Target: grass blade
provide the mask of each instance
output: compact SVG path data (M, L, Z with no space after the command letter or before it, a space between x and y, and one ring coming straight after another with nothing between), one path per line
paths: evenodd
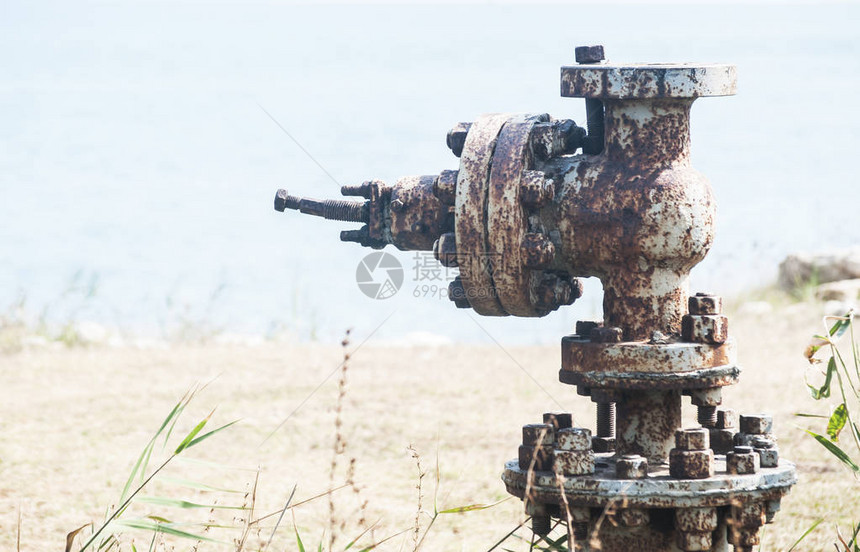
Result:
M439 511L439 514L456 514L473 511L477 511L491 508L510 499L508 497L500 500L494 503L488 504L475 504L447 509Z
M67 534L66 541L65 552L71 552L72 546L76 537L82 530L90 525L89 523L83 525ZM20 550L20 543L18 547ZM19 533L20 536L20 530Z
M143 496L135 498L135 502L185 509L203 508L208 509L242 510L249 509L243 506L231 506L203 504L178 499L174 499L165 497L156 497Z
M183 448L189 448L198 444L204 440L221 431L237 423L240 420L235 420L230 422L199 437L193 439Z
M174 451L174 455L180 454L184 449L188 447L191 442L205 426L210 419L214 412L214 410L208 415L193 428L186 436Z
M812 436L832 454L838 459L855 472L860 472L860 467L837 445L825 437L809 430L804 430Z
M181 530L171 526L143 519L130 519L128 520L117 520L113 522L114 525L134 529L149 531L157 533L161 533L176 537L215 543L221 542L203 535L200 535Z

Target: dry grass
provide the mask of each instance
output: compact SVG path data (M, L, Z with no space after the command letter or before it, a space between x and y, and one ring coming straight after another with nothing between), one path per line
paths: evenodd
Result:
M215 379L191 407L188 424L218 405L215 423L242 418L242 423L193 452L198 457L252 469L242 472L188 465L181 468L204 480L240 488L251 485L260 466L255 507L257 514L279 511L296 483L295 503L327 489L337 411L348 452L341 467L350 470L360 493L345 488L335 493L337 518L346 522L340 546L359 534L358 520L364 514L377 538L407 530L381 549L411 549L416 506L416 466L409 445L420 453L425 471L432 472L437 451L441 467L440 508L494 502L507 496L499 477L504 461L515 456L522 424L539 420L542 412L556 409L553 403L497 345L408 348L367 344L351 358L347 393L338 406L339 382L335 376L264 444L260 444L316 386L342 363L340 346L267 344L252 347L178 346L167 349L89 349L33 350L0 357L2 443L0 447L0 550L14 550L19 507L21 512L22 551L61 550L67 532L90 520L99 520L118 495L137 454L177 399L190 385ZM855 480L794 425L807 423L792 416L797 411L815 409L801 382L806 365L801 353L808 335L819 328L814 310L803 306L765 315L732 315L732 333L738 338L744 372L741 384L725 392L725 403L741 411L769 411L774 414L782 455L798 463L801 482L784 502L776 524L767 527L763 550L784 550L819 516L845 524L860 517ZM523 520L522 503L511 499L491 509L439 518L423 546L428 550L478 550L485 549ZM594 406L557 380L558 347L510 348L508 352L572 413L577 424L591 426ZM325 542L331 507L324 498L294 509L295 518L306 544ZM807 539L802 550L828 549L834 532L826 523ZM288 515L274 540L272 551L295 548ZM435 482L424 478L425 509ZM249 544L269 538L266 530L248 537ZM685 415L692 419L693 410L686 401Z

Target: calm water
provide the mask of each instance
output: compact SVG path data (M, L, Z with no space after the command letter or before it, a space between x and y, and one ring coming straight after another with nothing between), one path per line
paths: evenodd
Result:
M156 335L188 321L230 331L262 333L285 329L304 337L334 338L348 325L365 337L393 312L376 337L399 337L415 330L475 341L555 342L578 317L594 317L601 299L594 285L576 307L539 320L489 320L457 310L444 299L415 298L411 253L397 253L406 269L405 287L393 299L374 301L358 292L355 269L367 250L337 241L338 232L349 225L275 213L270 206L275 188L317 197L338 196L338 184L430 173L458 166L443 140L450 125L488 111L544 111L583 122L583 102L558 96L558 66L572 62L574 45L601 42L612 59L630 61L729 61L739 66L739 96L698 100L693 111L693 163L710 178L719 202L718 237L708 260L694 271L694 287L728 294L767 281L786 252L860 243L855 163L860 124L855 95L860 86L860 9L843 5L778 7L769 5L441 6L430 7L302 6L242 2L50 3L5 1L0 12L0 307L24 296L31 317L48 307L47 317L59 321L73 317ZM269 110L332 177L320 169L259 108ZM87 300L74 285L93 291Z

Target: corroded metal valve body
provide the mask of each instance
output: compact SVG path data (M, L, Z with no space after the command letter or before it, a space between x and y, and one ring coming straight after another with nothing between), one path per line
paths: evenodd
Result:
M576 300L583 292L577 277L599 277L604 289L604 320L578 323L575 333L563 338L560 379L597 404L596 432L572 425L570 414L546 414L542 424L525 425L518 459L507 463L502 477L509 492L523 498L538 535L550 531L552 517L569 523L578 549L588 550L585 535L597 536L604 551L727 550L729 542L739 551L752 550L762 523L770 522L795 478L794 466L779 457L769 416L741 416L738 428L733 410L721 409L721 387L737 383L740 372L718 296L688 293L689 271L706 256L714 237L715 202L708 181L690 165L690 108L695 98L735 94L735 68L729 65L655 64L621 65L603 62L603 47L577 48L577 64L561 68L561 94L586 99L587 129L546 114L488 114L455 126L447 135L447 145L460 160L459 168L434 175L404 177L391 186L375 180L341 190L364 201L302 199L279 190L274 207L363 224L360 229L341 232L341 239L376 248L391 244L402 250L431 250L442 264L460 269L448 292L455 304L489 316L539 317ZM689 396L701 428L682 428L682 395Z

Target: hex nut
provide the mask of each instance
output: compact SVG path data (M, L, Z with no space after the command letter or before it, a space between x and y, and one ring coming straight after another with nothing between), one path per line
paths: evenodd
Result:
M722 301L721 297L703 293L698 293L694 296L689 297L688 302L688 306L689 314L694 315L716 315L722 313Z
M591 341L595 343L618 343L622 341L623 335L623 330L618 327L597 327L592 330L589 336Z
M528 170L524 170L522 176L520 183L520 201L525 205L532 208L538 208L546 204L553 199L555 192L555 187L553 179L547 179L542 171Z
M675 510L675 525L678 530L690 532L713 531L718 527L718 516L716 508L712 507L701 507L699 508L679 508Z
M620 479L641 479L647 477L648 473L648 466L647 459L639 455L624 455L616 460L616 477Z
M523 237L521 248L521 254L522 262L526 267L536 269L545 268L551 264L555 257L555 246L549 238L542 234L536 233L526 233Z
M732 506L731 511L731 521L735 526L746 527L759 527L765 523L766 517L764 503L760 502L751 501Z
M458 170L442 170L434 183L434 193L439 200L445 205L455 205L457 178L458 180Z
M779 460L779 454L777 448L756 448L753 450L758 454L760 461L760 467L765 468L773 468L778 466Z
M590 46L580 46L575 48L575 59L578 64L589 64L598 63L605 59L604 49L602 45L592 45Z
M763 439L767 440L772 443L773 446L776 446L776 439L773 434L763 435L739 432L734 435L734 446L743 446L755 448L754 443Z
M680 429L675 431L675 441L677 449L690 451L697 450L705 450L710 448L709 435L707 428L692 428L690 429Z
M557 432L556 443L556 448L560 450L571 451L584 451L591 450L591 431L586 428L571 427L569 428L561 429Z
M552 468L554 472L566 475L585 475L594 473L595 463L593 450L554 450Z
M525 445L520 445L518 452L518 459L520 470L529 470L534 460L534 471L547 471L552 469L553 465L553 446L547 445L536 447Z
M722 402L722 387L714 387L716 388L696 389L690 390L691 404L695 406L719 406Z
M591 331L595 328L602 326L602 322L592 321L577 321L575 325L575 334L583 338L589 338Z
M594 452L601 453L610 453L615 451L615 447L616 443L614 437L592 437L592 448Z
M619 402L621 398L621 392L613 389L596 388L592 388L590 396L593 403L612 403Z
M522 439L522 444L531 446L540 445L552 445L555 439L554 432L552 425L542 423L540 424L528 424L523 426L522 431L523 441Z
M628 527L637 527L647 525L649 521L649 514L646 509L634 508L628 508L620 511L617 517L621 525Z
M745 433L759 435L763 435L772 433L773 427L773 421L771 415L761 414L757 414L753 415L741 415L739 424L740 432Z
M543 423L548 424L553 426L554 430L558 431L558 430L572 427L572 417L571 413L551 412L543 413Z
M714 454L712 450L695 450L689 451L675 448L670 451L669 465L671 477L678 479L704 479L713 476L714 472Z
M676 545L682 550L691 552L710 551L712 547L712 531L701 532L683 531L676 532Z
M434 244L434 256L443 266L450 267L458 267L458 262L455 235L452 231L441 235Z
M737 419L736 412L732 409L717 409L717 423L716 427L719 429L730 429L736 427Z
M709 428L709 439L711 448L717 454L725 454L733 450L734 444L734 431L730 429L723 429Z
M471 127L472 123L459 122L448 133L446 139L447 146L451 149L452 153L457 157L461 155L464 147L467 135Z
M682 319L682 337L684 341L697 343L716 344L723 344L728 338L728 321L726 316L722 315L685 315Z
M577 395L582 396L590 396L591 394L591 388L588 387L583 385L577 385L576 388Z
M730 452L726 455L726 464L728 473L737 475L757 473L760 469L760 456L747 447L735 447L734 451Z

